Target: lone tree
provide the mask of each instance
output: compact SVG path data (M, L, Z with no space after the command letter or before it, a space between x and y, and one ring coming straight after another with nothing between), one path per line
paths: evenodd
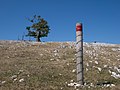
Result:
M38 16L34 15L32 19L27 19L33 24L31 26L27 26L26 28L28 32L29 33L25 36L28 36L36 38L37 43L38 42L41 42L40 38L43 37L47 37L50 30L49 25L48 27L48 22L42 18L40 17L42 16Z

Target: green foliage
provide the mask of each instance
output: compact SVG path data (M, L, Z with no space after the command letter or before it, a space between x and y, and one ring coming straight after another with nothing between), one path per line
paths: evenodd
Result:
M48 22L42 18L40 17L42 16L38 16L34 15L32 19L27 19L33 24L31 26L27 26L26 29L28 32L29 33L25 36L30 36L38 39L35 40L39 41L37 40L41 40L39 38L43 37L47 37L50 30L49 25L48 27Z

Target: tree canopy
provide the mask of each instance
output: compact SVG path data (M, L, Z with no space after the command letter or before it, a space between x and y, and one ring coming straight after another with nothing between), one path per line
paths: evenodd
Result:
M27 19L33 24L31 26L27 26L26 29L28 32L29 33L25 36L28 36L36 38L36 41L40 42L41 41L40 38L43 37L47 37L50 30L49 25L48 27L48 22L42 18L41 17L41 16L34 15L32 19Z

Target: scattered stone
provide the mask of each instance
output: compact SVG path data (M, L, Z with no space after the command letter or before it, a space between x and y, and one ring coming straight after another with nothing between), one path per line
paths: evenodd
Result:
M62 76L61 72L60 74L59 72L59 76Z
M62 90L63 90L63 87L59 88Z
M57 53L59 52L59 50L55 50L52 52Z
M55 53L54 56L59 56L59 54L57 53Z
M107 71L111 74L113 72L109 70Z
M108 69L107 67L109 67L110 70L107 71L111 74L112 77L116 78L116 79L119 79L120 78L120 68L119 67L120 67L119 63L117 63L120 59L119 58L120 58L120 55L118 55L119 53L111 55L111 52L109 52L108 53L106 51L104 51L104 49L101 48L100 46L103 46L101 45L99 46L99 44L89 44L89 43L86 43L86 46L84 46L84 52L85 54L84 55L87 55L89 57L86 59L86 57L85 57L85 60L87 60L87 63L85 64L87 66L87 68L85 67L85 70L88 71L89 68L91 69L92 66L95 67L97 70L102 71L102 68L104 67L104 68L106 68L105 70ZM65 45L62 43L63 44L57 45L62 47L62 49L60 48L59 49L57 48L55 49L55 48L50 48L50 50L48 50L48 47L47 50L44 49L44 51L46 51L45 58L49 52L52 53L49 55L50 57L49 58L53 56L53 58L49 59L50 61L54 61L55 60L55 61L62 61L63 60L63 57L62 56L64 54L65 57L66 52L65 52L61 54L62 50L65 48L66 51L68 49L68 50L73 50L71 48L74 48L75 49L73 45L69 46L68 45ZM22 42L22 44L20 44L21 42L19 42L19 44L17 44L18 42L14 42L14 44L17 45L14 47L14 45L11 46L11 47L7 48L6 49L3 49L7 51L7 50L12 53L12 52L15 52L12 54L7 56L5 53L6 57L4 58L8 59L13 57L17 57L18 56L22 57L22 56L25 56L25 60L26 58L29 59L29 56L25 56L26 55L25 52L23 53L20 52L20 54L16 53L16 51L19 47L21 50L24 51L24 48L23 47L31 46L29 44L31 44L31 43L27 43L26 42L24 43ZM13 81L24 82L25 80L24 78L20 77L21 75L25 73L23 73L24 72L24 70L19 70L19 73L20 75L17 74L17 75L14 75L10 77ZM69 84L67 82L65 82L67 86L68 85L68 86L72 86L74 87L77 88L77 87L80 87L80 84L75 83L74 80L69 81L72 83ZM102 87L112 87L112 86L115 86L115 84L111 84L111 83L109 84L109 83L106 83L106 82L102 84ZM37 53L38 52L39 55L38 56L43 56L44 52L42 52L42 49L41 52L35 51L33 52L33 53L31 53L30 54L29 53L27 55L31 55L31 54L34 54L34 52ZM89 83L89 85L86 84L86 85L83 86L87 86L88 88L95 87L95 85L93 85L93 83ZM108 56L112 56L112 57L116 55L115 59L113 59L109 57L110 59L107 59L108 57L106 58L107 54ZM71 59L70 60L73 60L72 62L74 61L74 62L76 62L76 59L72 59L75 58L75 56L76 54L75 54L74 57L72 57L72 58L70 57ZM113 64L111 67L109 67L113 61L113 60L115 60L115 64ZM15 68L18 67L17 69L19 68L18 62L17 65L15 65L16 63L14 64ZM75 73L76 72L76 69L71 70L71 72ZM4 83L3 84L6 83L6 81L0 81L0 84ZM67 63L65 62L67 66L70 66L71 65L71 63ZM102 60L107 60L107 61L103 62L103 66L102 63L100 63ZM102 60L98 61L99 58L100 58L100 55L101 55ZM27 78L31 76L28 74L28 75L26 75ZM101 64L99 65L100 67L96 67L96 65ZM61 73L58 74L59 76L63 75ZM15 51L12 51L12 52L10 51L9 50L13 49L12 50L15 50ZM8 45L13 43L12 42L8 43ZM63 89L63 87L60 87L60 89ZM31 58L34 58L32 56L30 56ZM37 44L40 46L40 43ZM105 62L107 65L104 65ZM118 66L115 66L115 65L119 65L119 67ZM88 47L90 47L90 51ZM62 59L60 59L60 55ZM18 76L19 76L19 79L18 79ZM55 77L55 76L52 76L52 77ZM7 81L7 84L9 81ZM46 45L45 47L48 46ZM44 42L43 44L45 44ZM4 45L2 45L3 47ZM109 46L108 44L107 46ZM94 48L93 46L95 46ZM36 48L35 50L37 50ZM93 49L95 49L94 51ZM90 54L91 56L89 56ZM40 59L39 57L38 59ZM18 61L19 59L17 59ZM95 66L93 66L94 64ZM102 65L102 66L100 66L100 65ZM61 51L58 51L61 50ZM103 56L106 55L106 56ZM77 89L74 89L77 90ZM86 47L87 46L87 48ZM1 55L1 56L3 56ZM56 57L56 56L58 56ZM94 56L96 56L94 57ZM67 59L66 60L67 61ZM97 64L95 65L95 64ZM100 68L100 67L102 67ZM6 43L6 42L5 42ZM85 45L85 44L84 44ZM0 46L1 47L1 46ZM51 47L51 46L50 46ZM40 48L41 49L41 48ZM34 49L33 49L34 50ZM91 49L92 49L92 50ZM109 50L108 50L109 51ZM120 50L119 50L120 51ZM51 52L50 51L51 51ZM42 53L41 52L42 52ZM59 52L60 52L60 53ZM71 53L71 52L70 52ZM40 53L41 53L41 54ZM42 54L43 53L43 54ZM100 54L99 53L100 53ZM11 56L12 55L12 56ZM99 56L99 57L98 57ZM57 59L58 58L58 59ZM3 59L4 60L4 59ZM23 59L24 60L24 59ZM34 59L33 60L34 60ZM86 61L85 62L86 62ZM109 62L110 61L110 62ZM51 63L52 63L52 62ZM54 62L53 62L54 63ZM108 62L108 63L107 62ZM93 63L93 64L92 64ZM117 63L117 64L116 63ZM17 66L18 65L18 66ZM113 66L114 65L114 66ZM42 67L42 66L41 66ZM47 68L48 69L48 68ZM92 68L93 69L93 68ZM17 72L16 72L17 73ZM22 73L22 74L21 73ZM21 79L20 79L21 78ZM99 86L99 85L98 85ZM78 90L79 90L79 89Z
M98 82L97 85L98 86L106 87L110 87L115 86L112 82L106 81L102 82Z
M68 82L65 82L65 84L68 84Z
M40 54L40 56L43 56L43 54Z
M100 72L102 71L102 68L98 67L97 67Z
M24 80L24 78L23 78L19 80L19 82L23 82Z
M75 73L76 71L76 69L73 69L72 72Z
M120 61L120 59L116 59L119 61Z
M95 61L95 64L98 64L98 61Z
M58 59L53 59L56 61L60 61L60 59L56 58Z
M108 66L109 65L104 65L104 68L107 68Z
M68 47L64 45L61 45L61 49L62 48L64 49Z
M91 63L94 61L89 61Z
M86 68L86 71L88 71L88 68Z
M87 64L86 62L87 68L89 66L88 62Z
M82 86L79 84L74 82L69 84L68 85L68 86L73 87L74 86L76 88Z
M116 86L114 85L116 84L111 84L112 87Z
M13 79L17 78L17 75L14 75L10 78Z
M1 81L1 84L5 84L7 82L5 81Z
M120 74L114 73L116 72L111 72L112 75L110 75L116 79L120 78Z
M112 67L109 67L109 69L112 69Z
M16 78L12 80L14 81L13 82L17 81L17 78Z
M73 81L75 80L70 80L71 83L75 82Z
M94 84L92 83L89 84L91 85L89 86L94 87Z
M114 69L117 70L118 73L120 73L120 69L118 67L114 66Z
M27 76L28 77L30 77L29 73Z
M67 63L67 67L68 66L71 64Z
M54 61L53 57L52 59L51 57L50 61Z
M11 57L7 56L8 59Z

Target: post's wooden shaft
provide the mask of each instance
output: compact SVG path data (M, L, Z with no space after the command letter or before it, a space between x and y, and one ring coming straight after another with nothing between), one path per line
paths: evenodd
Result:
M83 35L82 28L82 24L77 23L76 26L76 48L77 56L76 54L77 60L77 64L76 62L77 66L77 82L82 85L84 84L83 70Z

